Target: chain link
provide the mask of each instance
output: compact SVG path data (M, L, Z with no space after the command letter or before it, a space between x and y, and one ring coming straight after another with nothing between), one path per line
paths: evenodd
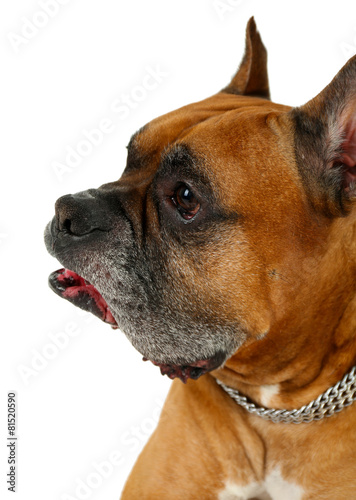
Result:
M356 399L356 366L354 366L350 372L340 381L334 386L328 389L316 399L304 406L298 409L289 410L283 409L268 409L258 406L253 403L245 396L241 395L238 391L227 386L217 379L216 381L228 394L232 399L250 413L259 416L265 420L269 420L275 423L293 423L297 424L304 423L308 423L314 420L320 420L325 417L329 417L339 412L344 408L351 405Z

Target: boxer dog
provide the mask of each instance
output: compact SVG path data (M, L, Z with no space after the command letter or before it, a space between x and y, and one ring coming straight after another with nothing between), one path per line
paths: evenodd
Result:
M356 381L356 209L356 57L352 58L320 94L303 106L294 108L270 102L265 49L252 17L247 26L246 47L242 63L229 85L212 97L161 116L137 131L129 142L126 168L120 180L58 199L54 217L45 230L46 249L61 262L63 268L50 275L50 287L61 296L122 330L142 356L159 367L173 382L158 425L128 479L122 496L123 500L211 500L254 499L293 500L356 499Z

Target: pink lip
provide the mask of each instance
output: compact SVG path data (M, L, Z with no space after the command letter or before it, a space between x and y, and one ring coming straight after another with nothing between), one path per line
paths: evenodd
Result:
M70 270L64 268L52 273L49 278L49 284L53 291L63 298L71 302L75 305L94 314L102 320L116 328L117 324L105 300L94 286L78 274Z

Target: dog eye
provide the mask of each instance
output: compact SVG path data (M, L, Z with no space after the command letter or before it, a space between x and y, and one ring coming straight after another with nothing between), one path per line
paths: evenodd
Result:
M172 200L181 216L186 220L192 219L198 212L200 208L200 204L194 194L189 187L184 184L178 187L175 192Z

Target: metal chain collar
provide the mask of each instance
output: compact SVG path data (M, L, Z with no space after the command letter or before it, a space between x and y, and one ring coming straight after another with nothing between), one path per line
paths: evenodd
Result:
M335 386L331 387L317 398L308 404L298 409L291 410L281 409L268 409L258 406L253 403L246 397L241 395L238 390L233 389L227 386L217 379L216 381L227 393L232 399L250 413L257 415L266 420L269 420L275 423L292 423L297 424L304 423L308 423L314 420L320 420L325 417L329 417L346 407L351 405L356 399L356 366L354 366L350 372L341 380Z

